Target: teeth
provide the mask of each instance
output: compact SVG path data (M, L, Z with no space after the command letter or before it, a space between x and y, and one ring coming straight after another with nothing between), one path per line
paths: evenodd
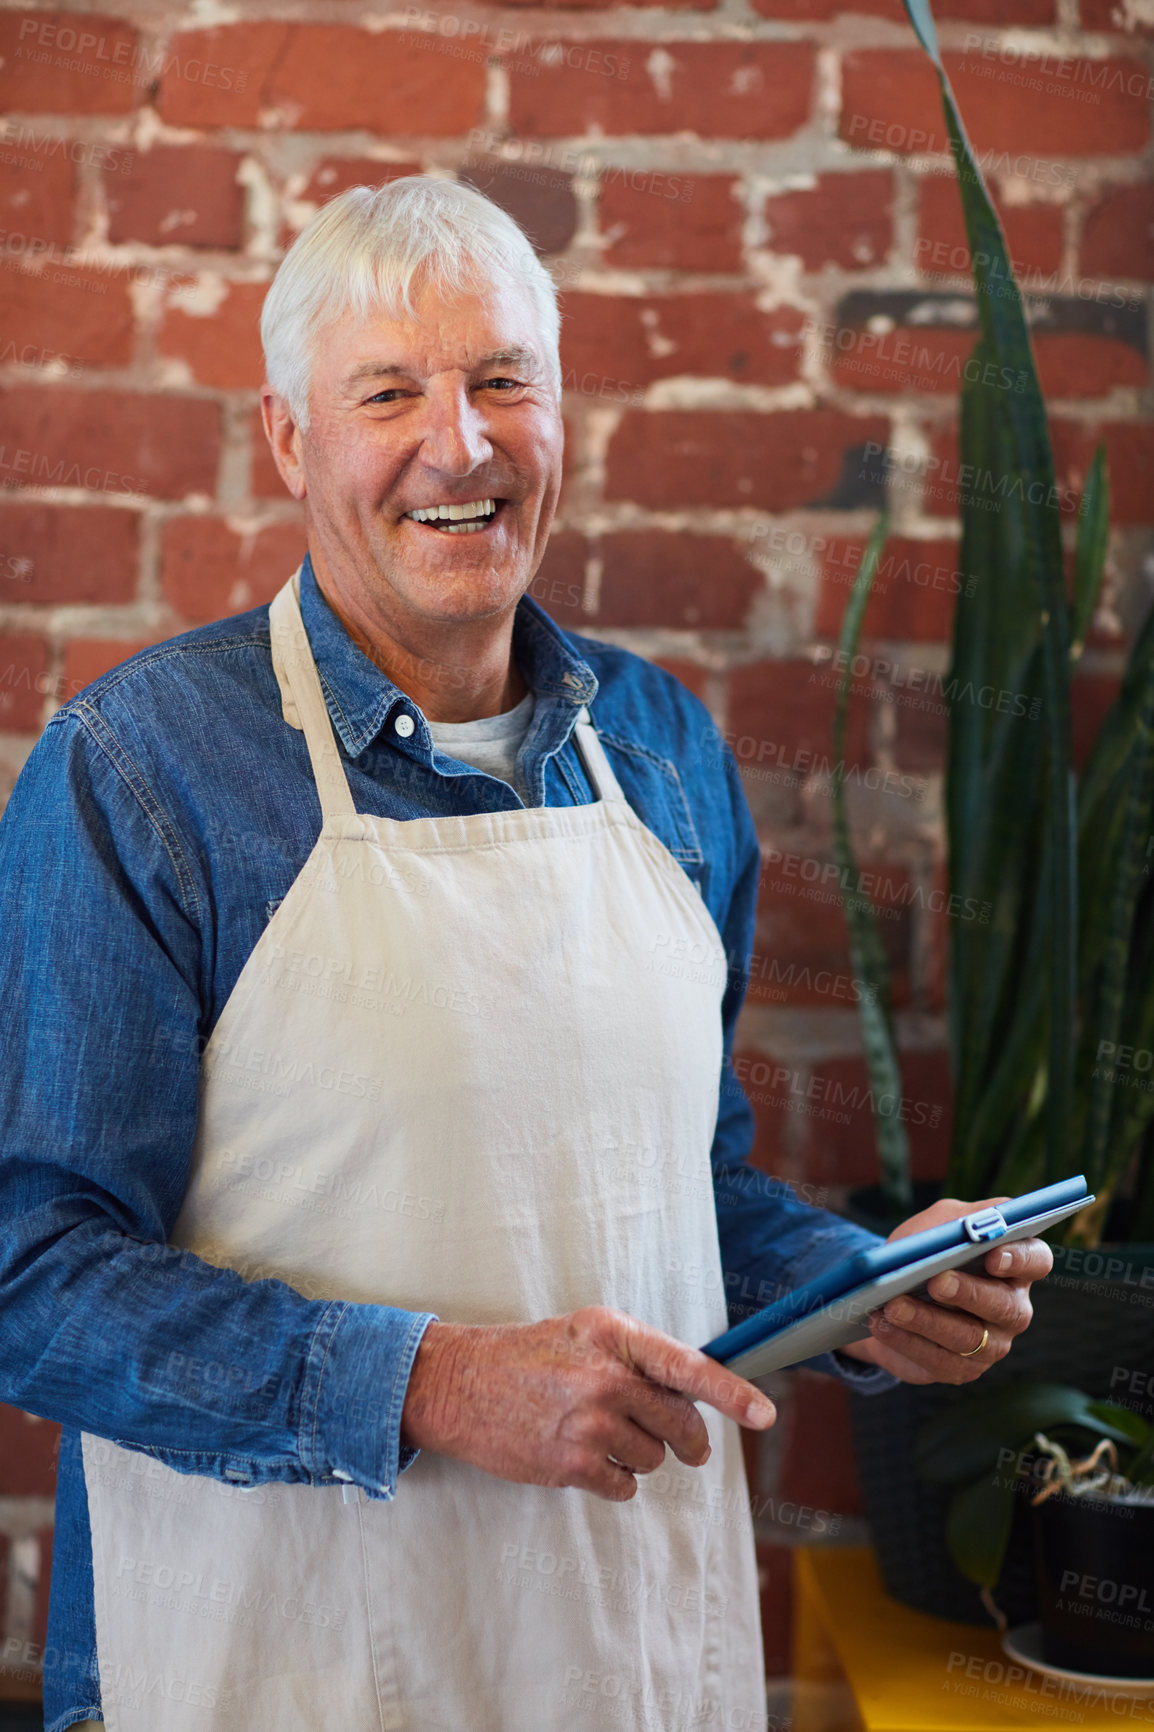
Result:
M495 502L491 499L460 504L448 504L413 510L407 514L412 520L420 522L455 522L490 515L495 509Z

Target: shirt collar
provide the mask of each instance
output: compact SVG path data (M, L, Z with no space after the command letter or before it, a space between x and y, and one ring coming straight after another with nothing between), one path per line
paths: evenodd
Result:
M378 734L398 704L414 710L417 706L357 645L322 594L307 552L301 566L299 585L301 613L332 722L349 756L356 758ZM595 696L599 684L590 666L577 654L560 628L527 593L518 603L513 624L513 653L524 679L537 698L554 697L572 705L574 713Z

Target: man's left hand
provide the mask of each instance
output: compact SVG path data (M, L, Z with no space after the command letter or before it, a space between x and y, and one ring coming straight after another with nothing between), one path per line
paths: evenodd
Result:
M1003 1247L992 1246L982 1261L933 1277L927 1286L928 1299L905 1296L894 1299L869 1316L870 1338L847 1345L840 1352L883 1368L903 1382L960 1384L972 1381L1009 1352L1012 1340L1026 1329L1033 1315L1029 1294L1030 1283L1047 1275L1053 1266L1053 1254L1045 1242L1031 1237ZM899 1225L888 1237L894 1240L1009 1200L1002 1196L975 1203L945 1198ZM980 1353L973 1351L982 1341L983 1331L989 1332Z

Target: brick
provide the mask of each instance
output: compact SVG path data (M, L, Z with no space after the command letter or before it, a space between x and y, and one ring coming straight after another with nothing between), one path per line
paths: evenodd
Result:
M895 692L895 732L893 750L895 763L900 771L921 774L931 774L944 770L947 746L947 701L936 677L919 668L919 692L906 689Z
M664 9L677 10L711 11L716 9L720 0L507 0L511 6L526 9L547 6L561 10L603 10L607 4L611 6L632 7L660 6Z
M879 928L889 961L894 1004L909 1002L911 929L909 876L904 868L859 858L856 872L843 875L831 851L803 844L796 847L764 847L756 942L761 953L774 959L777 967L767 971L762 984L773 1002L833 1009L855 1007L861 996L850 956L842 893L860 890L879 911ZM807 1098L804 1086L795 1074L788 1083L775 1085L772 1091L787 1109L800 1113ZM882 772L869 774L865 759L847 747L846 762L848 784L882 782Z
M0 162L0 224L9 237L20 234L66 248L71 243L73 234L75 169L69 155L70 140L51 140L31 126L8 121L3 154L17 157L16 162Z
M1048 400L1067 398L1097 398L1114 388L1132 386L1142 388L1150 383L1150 370L1147 358L1129 343L1100 335L1063 331L1034 333L1035 358L1041 387Z
M1098 440L1105 438L1110 487L1110 512L1112 524L1154 524L1154 489L1150 486L1154 469L1154 427L1147 423L1074 423L1052 416L1050 424L1059 482L1072 488L1079 500Z
M1147 281L1154 280L1154 185L1143 184L1115 189L1090 208L1084 219L1081 250L1082 272L1105 279L1121 278Z
M119 508L77 507L17 503L0 511L0 573L9 580L1 585L6 599L42 605L73 604L123 605L133 600L136 591L140 513Z
M12 466L12 453L25 453L25 484L85 487L94 492L138 492L164 498L179 498L189 493L214 493L220 442L220 412L217 404L191 398L127 392L90 392L16 386L0 396L0 461Z
M1085 765L1108 712L1116 700L1120 687L1120 681L1117 677L1078 670L1071 686L1072 728L1073 753L1076 768L1080 772Z
M862 1505L850 1430L849 1392L841 1381L801 1369L793 1381L779 1483L780 1496L812 1511L805 1529L799 1524L799 1539L837 1532L837 1516L861 1513Z
M842 388L870 393L887 392L957 395L964 377L964 369L978 338L975 330L920 325L904 327L900 325L883 332L872 331L867 325L839 324L836 349L828 361L831 380Z
M38 1529L37 1536L40 1549L40 1565L37 1583L33 1630L33 1640L39 1647L41 1654L46 1650L54 1533L53 1525Z
M434 36L396 31L369 32L349 26L255 22L177 33L170 46L179 64L162 77L157 106L168 124L202 127L276 126L278 130L333 131L367 130L381 137L406 134L452 136L479 124L483 111L486 70L484 53L467 62L441 50L454 46ZM188 75L187 67L207 63L219 69L220 81L214 86Z
M85 367L124 366L132 360L134 344L134 312L127 278L118 273L53 264L51 272L11 269L4 273L3 294L5 309L4 335L0 340L0 364L22 359L34 366L58 365L71 374Z
M764 574L747 562L736 543L722 536L697 535L656 530L638 530L606 535L599 546L603 562L599 606L590 623L607 627L668 627L674 629L740 629L746 625L753 601L764 590Z
M71 700L104 674L123 663L139 651L166 640L162 638L139 638L127 640L74 638L66 645L62 700Z
M570 292L562 300L561 358L564 388L622 403L654 380L685 375L771 385L787 384L798 378L805 319L799 309L786 306L762 313L749 293L712 293L634 297Z
M955 540L925 541L889 536L880 559L862 627L863 642L877 639L900 642L945 642L951 635L955 599L968 581L959 568L960 544ZM814 637L837 640L866 543L860 539L830 538L820 550L820 581L814 627Z
M184 361L195 382L222 389L258 389L264 379L264 361L259 328L260 313L270 285L262 283L230 283L219 306L205 316L188 312L181 306L179 285L169 297L158 338L158 349L162 355Z
M792 22L806 23L832 19L845 12L888 18L896 23L908 21L901 0L752 0L753 11L761 17ZM939 6L935 11L940 15L941 10Z
M845 471L857 468L855 454L868 443L887 446L890 424L881 417L852 417L833 410L800 410L765 414L745 411L685 411L649 412L626 410L609 444L606 498L631 500L654 508L702 505L759 507L779 512L835 500Z
M849 270L873 267L884 261L893 243L893 176L887 171L820 175L814 189L785 192L769 198L765 208L769 248L776 254L799 255L808 271L831 265Z
M171 518L164 531L162 561L162 585L167 600L182 617L195 622L205 622L238 613L269 602L302 560L307 543L301 525L277 523L243 536L221 519L201 516Z
M674 676L696 696L704 702L705 698L707 681L707 670L699 665L680 658L657 656L653 658L656 663Z
M521 71L515 61L510 72L510 126L521 136L583 136L596 129L609 136L694 132L703 138L768 139L789 137L808 121L814 88L815 48L807 42L668 42L652 46L635 41L609 39L559 45L541 44L534 67Z
M848 13L878 16L903 24L907 22L907 14L900 0L753 0L754 11L764 17L805 23L829 19ZM1054 20L1054 0L935 0L934 14L939 20L956 18L995 24L1047 24Z
M130 25L116 18L99 14L23 9L0 16L0 108L10 112L77 115L129 113L141 104L146 84L141 80L140 37Z
M367 157L348 157L328 156L318 162L301 196L302 201L320 206L353 187L363 185L378 187L397 179L424 173L423 165L415 160L393 163Z
M0 732L39 732L42 725L49 654L47 641L40 636L21 632L0 632Z
M738 183L728 175L671 176L610 169L602 173L599 198L599 228L606 241L603 257L606 264L619 268L645 267L734 273L741 268L744 212L738 198Z
M754 772L779 773L798 778L830 772L833 764L833 723L837 681L807 660L759 660L734 668L729 677L726 736L740 768ZM848 709L845 753L847 766L869 764L869 704L861 691L852 693Z
M297 197L283 200L279 244L286 249L316 211L330 200L352 187L366 185L378 187L399 178L424 173L423 165L415 160L395 163L362 156L350 157L326 156L317 163L303 192Z
M137 240L156 246L175 244L223 249L240 248L244 237L244 191L236 176L243 159L239 153L200 145L158 146L138 154L129 172L106 177L106 194L109 217L109 239L115 244Z
M12 1406L0 1405L0 1497L52 1496L56 1483L56 1463L60 1429L58 1425Z
M923 274L959 275L970 272L970 260L958 183L954 174L925 176L919 185L919 217L915 259ZM1062 252L1062 209L1059 205L1043 203L1007 206L995 199L1005 232L1012 268L1020 284L1029 272L1053 274L1060 269Z
M847 1057L826 1059L813 1068L811 1100L828 1114L824 1119L806 1117L803 1122L806 1145L805 1172L812 1182L845 1185L873 1184L879 1178L872 1092L863 1058ZM908 1133L913 1177L930 1179L943 1177L947 1165L952 1112L948 1056L943 1050L901 1052L902 1096L898 1104L886 1103L888 1109L902 1116Z
M934 10L936 18L955 19L1001 25L1011 24L1042 26L1055 22L1056 16L1055 0L937 0Z
M563 252L577 231L578 211L571 175L541 167L527 169L515 164L472 162L458 171L459 180L474 187L512 216L529 238L539 257Z
M792 1553L789 1548L757 1542L757 1557L760 1587L763 1646L766 1677L786 1677L791 1671L792 1600Z
M1149 139L1150 123L1145 71L1137 60L1116 56L1101 61L1075 60L1055 64L1071 68L1060 95L1023 87L1038 69L1016 63L1007 65L976 55L945 54L944 61L975 151L1029 152L1033 157L1120 154L1144 149ZM937 76L922 52L885 50L854 50L843 57L841 136L858 149L882 148L904 154L948 151L948 143ZM1055 80L1038 77L1044 85Z
M586 564L592 550L585 536L574 531L556 530L550 536L543 558L528 588L527 592L549 615L566 629L581 631L592 622L593 616L582 611Z
M1080 11L1081 22L1084 30L1123 33L1141 36L1154 35L1154 23L1142 17L1138 9L1120 0L1081 0Z

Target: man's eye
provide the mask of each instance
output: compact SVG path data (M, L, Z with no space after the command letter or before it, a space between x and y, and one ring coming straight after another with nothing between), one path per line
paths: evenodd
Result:
M388 388L378 393L366 400L369 403L373 403L385 400L384 399L402 394L400 388Z
M483 381L484 387L490 387L503 386L512 389L517 389L522 387L523 382L513 379L505 377L495 377Z

